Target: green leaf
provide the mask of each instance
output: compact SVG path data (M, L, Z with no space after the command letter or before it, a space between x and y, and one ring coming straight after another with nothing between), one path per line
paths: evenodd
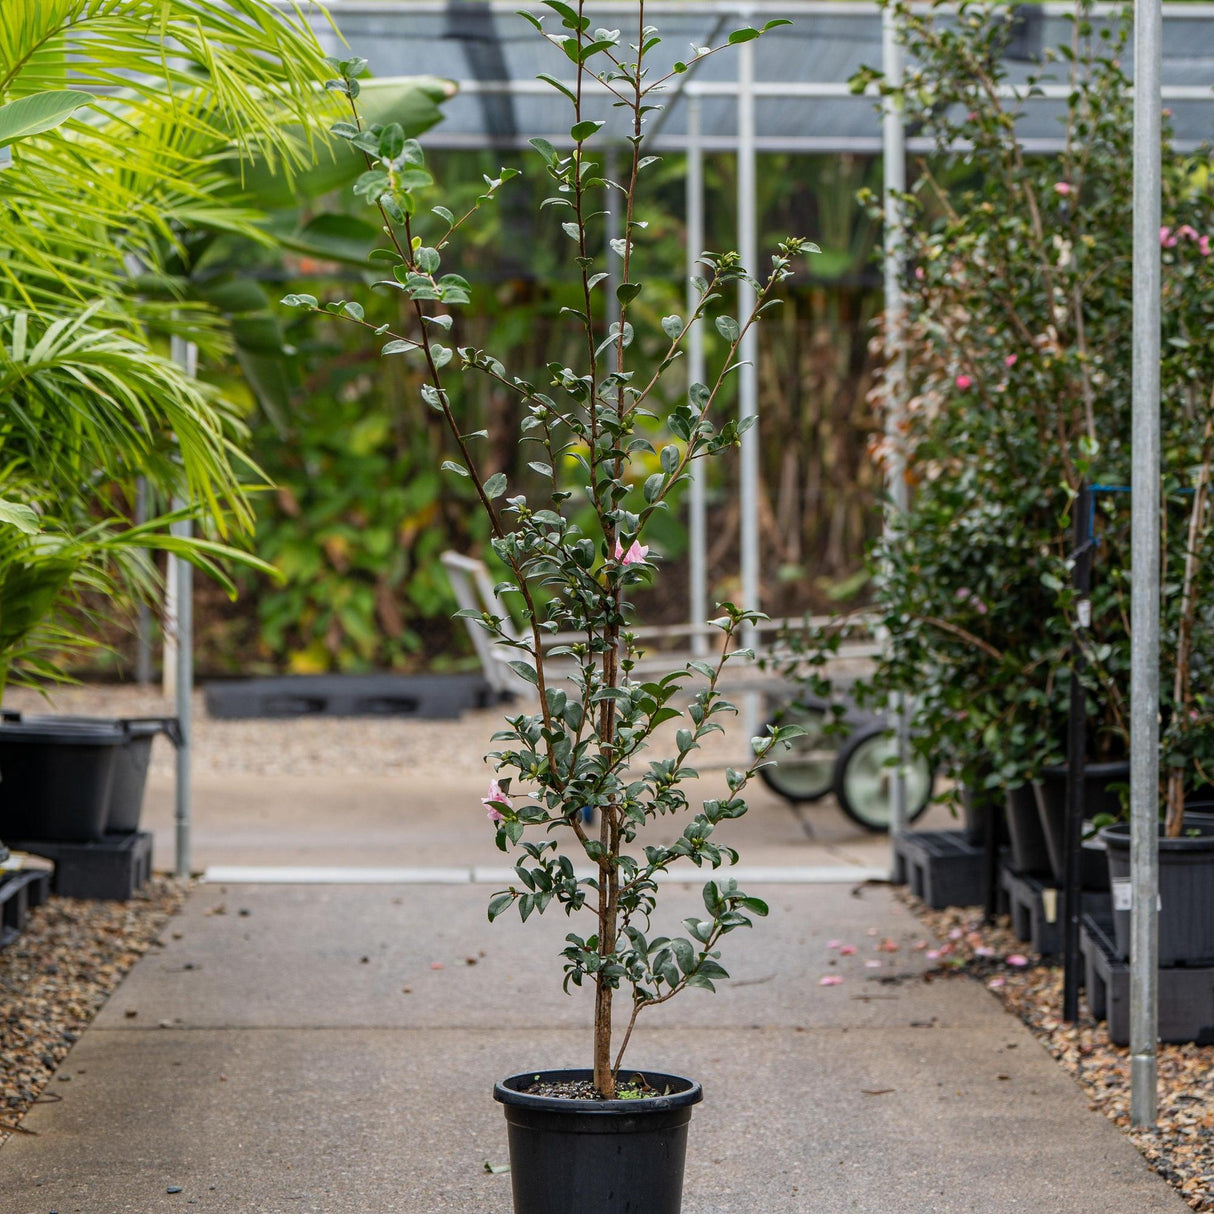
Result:
M399 123L393 122L388 125L380 132L378 140L378 154L381 159L387 161L394 162L403 154L405 143L405 137L403 128Z
M626 305L639 295L642 290L642 283L630 282L628 283L621 283L616 290L617 298L621 304Z
M53 90L33 94L0 106L0 146L53 129L58 126L82 106L92 101L91 94L68 90Z
M483 488L486 496L491 500L501 496L507 489L507 478L505 472L498 472L488 478L484 483Z
M406 353L411 351L417 349L417 344L409 340L395 339L385 344L381 350L381 355L390 355L400 353Z
M511 906L515 900L513 895L507 892L503 892L495 895L490 901L488 905L488 919L492 921Z
M760 36L760 31L753 28L743 28L734 31L729 35L728 42L729 45L736 45L751 41Z
M605 124L601 121L595 120L584 120L574 125L570 131L571 138L576 142L580 143L591 137Z
M737 321L731 316L724 315L716 318L715 325L719 333L732 344L738 342L740 335L740 327Z
M533 685L538 685L538 675L535 669L529 664L520 660L513 660L506 663L512 670L527 682Z
M665 334L673 341L678 339L682 332L683 328L683 321L681 317L674 314L662 317L661 326Z
M462 477L470 479L470 474L466 468L456 462L450 461L444 461L441 465L441 470L451 472Z
M0 523L10 524L27 534L36 534L40 529L38 517L35 511L28 506L22 503L0 499Z
M417 268L424 273L433 274L440 268L441 260L440 255L436 249L423 246L417 250L415 257Z

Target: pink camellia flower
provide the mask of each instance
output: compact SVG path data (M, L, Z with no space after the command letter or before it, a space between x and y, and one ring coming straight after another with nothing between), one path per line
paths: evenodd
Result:
M503 816L496 804L503 804L512 809L512 802L510 798L501 788L497 780L493 778L490 782L486 797L482 799L482 804L486 806L488 820L495 822L503 821Z
M961 374L956 377L955 382L957 388L963 391L970 389L973 385L973 379L969 375Z
M832 986L841 985L844 981L843 977L838 975L828 975L820 978L819 985L824 986Z
M1172 234L1170 227L1165 225L1160 228L1160 242L1162 247L1167 248L1175 247L1177 243L1177 237Z
M1198 234L1194 228L1187 224L1183 224L1176 231L1176 237L1193 240L1198 240Z
M1005 360L1005 365L1008 369L1012 367L1018 362L1018 356L1014 353L1006 356Z
M1071 184L1065 181L1059 181L1053 187L1055 192L1061 196L1069 196L1072 192L1072 188Z
M625 566L640 562L647 556L649 550L647 546L643 546L635 539L626 552L617 538L614 553L615 559Z
M1210 237L1207 235L1201 235L1198 240L1198 247L1201 255L1207 257L1211 255L1211 251Z

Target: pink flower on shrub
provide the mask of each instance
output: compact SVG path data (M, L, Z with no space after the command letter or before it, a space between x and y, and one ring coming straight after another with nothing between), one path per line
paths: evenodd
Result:
M914 272L914 276L917 281L923 281L926 276L924 268L921 266L917 266Z
M1188 224L1184 224L1176 230L1176 237L1181 238L1194 240L1198 240L1198 232Z
M1160 228L1160 242L1162 247L1167 248L1175 247L1177 243L1177 237L1172 234L1171 228L1165 225Z
M973 385L973 378L965 374L961 374L956 377L955 382L957 388L963 391L970 389Z
M1201 235L1198 240L1198 247L1201 255L1207 257L1211 255L1210 237L1207 235Z
M649 550L647 546L640 545L639 541L634 540L626 552L617 538L614 553L615 559L625 566L640 562L645 558Z
M1058 181L1053 187L1055 192L1061 196L1069 196L1072 192L1072 188L1071 184L1065 181Z
M1014 353L1006 356L1005 360L1005 365L1008 369L1012 367L1018 362L1018 356Z
M502 804L512 809L512 802L510 798L501 788L497 780L493 778L490 782L486 797L482 799L482 804L486 806L488 820L495 822L503 821L503 816L496 804Z

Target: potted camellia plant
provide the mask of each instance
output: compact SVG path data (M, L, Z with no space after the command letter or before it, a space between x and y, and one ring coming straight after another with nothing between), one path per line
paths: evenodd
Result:
M733 642L755 613L721 605L721 654L712 662L677 662L667 673L640 675L628 593L656 577L659 563L646 541L648 524L667 506L693 462L735 446L741 426L715 417L743 338L811 245L794 238L780 244L764 277L753 277L733 253L704 253L691 314L662 316L652 366L639 357L645 225L639 208L640 182L652 159L643 150L646 121L665 82L718 48L697 48L690 63L660 63L658 35L635 6L633 31L592 29L580 6L548 0L549 21L528 18L573 70L574 84L547 78L572 113L565 149L536 138L537 165L553 185L543 210L563 228L580 290L579 307L565 310L585 353L578 366L549 365L540 384L516 374L492 353L456 345L458 309L470 299L468 281L448 268L455 235L468 218L439 207L422 210L431 182L420 147L394 125L364 128L358 114L360 60L338 63L340 78L328 86L350 98L350 117L333 132L367 153L368 169L355 187L378 211L391 244L382 253L386 289L401 291L412 326L405 332L383 331L383 354L411 356L424 368L423 400L446 422L456 454L445 470L470 486L491 527L493 554L505 572L497 590L519 604L526 639L515 641L496 616L474 614L494 639L518 651L512 668L535 692L535 705L505 719L484 804L502 850L517 849L516 880L488 903L491 920L513 909L525 920L554 906L571 915L562 959L565 987L593 987L594 1015L584 1071L529 1071L496 1084L509 1126L515 1208L519 1214L638 1210L674 1214L680 1207L687 1122L702 1093L698 1083L673 1073L627 1070L623 1061L638 1018L647 1010L727 975L719 959L720 940L768 909L729 879L703 885L703 910L670 935L651 927L664 872L733 863L737 853L712 839L717 824L747 811L741 793L754 772L795 728L772 728L749 769L728 771L726 793L693 809L684 788L695 752L733 709L719 688L724 667L746 656ZM538 493L513 490L505 473L483 471L497 456L458 416L455 386L460 376L485 378L515 401ZM708 382L666 387L690 328L710 317L723 350L718 371ZM587 115L595 91L627 114L623 177L608 182L596 153L603 121ZM603 196L617 194L623 227L604 265ZM738 319L723 309L723 292L745 279L754 287L755 307ZM686 818L674 841L642 842L648 827ZM326 310L363 325L361 305L336 300ZM660 733L672 744L665 758L645 755ZM283 302L308 309L322 307L314 297L292 295ZM763 29L734 31L729 44L758 38ZM627 1021L619 1034L612 1013L624 1000ZM488 181L484 202L496 193L509 174Z
M1130 347L1126 340L1132 296L1130 141L1131 91L1123 67L1129 24L1114 17L1098 26L1087 4L1076 4L1070 38L1014 74L1009 52L1016 25L999 5L920 9L893 4L913 66L897 96L936 149L920 163L906 204L908 405L899 416L912 500L878 552L877 606L891 637L876 682L913 696L915 728L924 746L950 759L962 779L1007 791L1017 866L1055 876L1060 866L1069 685L1077 635L1082 645L1089 773L1098 779L1085 796L1091 817L1119 809L1116 787L1128 778ZM1206 848L1202 821L1183 822L1183 801L1208 780L1214 744L1207 688L1211 649L1209 476L1214 352L1204 337L1214 303L1214 223L1202 163L1172 153L1165 130L1163 213L1164 353L1161 368L1166 535L1162 645L1163 789L1168 822L1163 854L1183 854L1189 890L1214 884L1192 872ZM1027 156L1012 138L1038 84L1068 85L1058 156ZM1080 594L1072 585L1073 519L1082 484L1095 485L1090 529L1096 536L1089 625L1081 627ZM1164 892L1165 917L1214 926L1214 915L1184 894ZM1122 830L1105 834L1111 854L1129 861ZM1187 955L1200 962L1214 946L1209 941ZM855 83L891 87L867 71Z

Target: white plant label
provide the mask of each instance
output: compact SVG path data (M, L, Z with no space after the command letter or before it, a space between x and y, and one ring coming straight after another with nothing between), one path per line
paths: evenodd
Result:
M1113 908L1117 911L1130 911L1132 907L1132 887L1130 879L1121 879L1112 881L1112 890Z

